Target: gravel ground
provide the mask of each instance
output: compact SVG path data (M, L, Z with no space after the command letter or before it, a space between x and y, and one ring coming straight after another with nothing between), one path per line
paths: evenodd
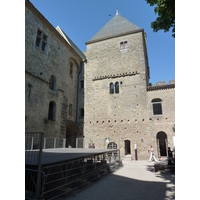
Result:
M88 200L92 199L99 200L131 200L135 199L144 200L164 200L175 199L175 173L167 171L163 172L154 172L153 166L154 162L142 161L123 161L123 166L115 172L111 174L104 176L103 178L76 194L72 195L67 198L59 198L59 200L65 200L63 199L72 200Z

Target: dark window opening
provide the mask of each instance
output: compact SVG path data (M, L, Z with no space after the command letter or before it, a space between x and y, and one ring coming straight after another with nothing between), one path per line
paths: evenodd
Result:
M42 50L45 51L46 46L47 42L47 36L43 34L42 46Z
M84 118L84 109L82 107L80 110L80 117L83 118Z
M73 76L73 63L70 63L70 76Z
M112 83L110 83L110 94L114 94L114 84Z
M80 83L81 88L84 88L84 80L81 80Z
M122 41L124 42L120 42L120 49L124 49L128 47L128 42L126 41Z
M56 86L56 79L54 75L53 74L50 78L49 84L49 88L52 90L55 90Z
M119 93L119 83L117 81L115 84L115 93Z
M48 119L52 121L55 121L56 109L56 105L54 101L51 101L49 105L49 108Z
M156 115L161 115L162 113L162 100L158 98L154 99L151 101L153 105L153 114Z
M46 49L47 41L47 37L43 32L38 29L36 39L36 46L37 46L43 50L44 52Z
M69 104L69 115L72 115L72 104Z

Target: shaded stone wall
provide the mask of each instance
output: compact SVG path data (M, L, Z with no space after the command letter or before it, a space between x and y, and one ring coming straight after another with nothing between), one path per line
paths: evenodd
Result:
M41 131L45 132L45 136L60 137L65 137L66 132L67 120L69 120L76 123L77 95L78 73L80 67L81 59L56 30L41 14L28 3L26 1L25 14L25 49L26 47L25 56L26 60L25 65L26 76L25 80L26 116L26 131ZM36 46L36 38L38 28L47 36L47 43L46 50L44 51ZM48 120L48 114L49 104L53 100L56 104L56 117L55 121ZM55 90L49 89L49 82L52 75L56 76L56 86ZM72 115L69 115L69 103L72 103ZM70 75L70 64L73 64L73 75ZM29 87L31 83L31 94L29 98Z

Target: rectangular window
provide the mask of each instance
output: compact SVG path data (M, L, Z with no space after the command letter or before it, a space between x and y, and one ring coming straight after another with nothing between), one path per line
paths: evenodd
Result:
M69 115L72 115L72 104L69 104Z
M37 33L36 42L36 46L40 47L41 38L42 32L38 29Z
M154 115L161 115L162 113L162 107L161 103L154 103L153 106L153 111Z
M120 42L120 49L123 49L128 48L128 42L126 41L122 41L124 42Z
M38 28L36 39L36 46L40 48L44 51L46 51L47 40L47 36L40 30Z
M42 46L42 50L45 51L47 42L47 37L44 33L43 35Z
M80 83L80 87L83 88L84 88L84 80L81 80Z
M73 63L70 63L70 76L73 76Z

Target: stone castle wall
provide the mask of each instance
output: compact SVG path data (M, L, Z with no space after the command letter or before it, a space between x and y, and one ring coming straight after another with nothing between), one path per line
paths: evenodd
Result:
M172 127L174 124L174 89L159 91L153 91L147 92L148 78L148 67L147 56L145 50L145 46L143 38L143 32L133 34L114 38L90 44L87 45L87 63L85 69L85 79L86 83L84 104L85 108L84 132L85 138L85 146L87 147L89 142L93 142L96 148L107 148L106 138L110 138L110 142L115 142L120 149L120 153L123 159L125 152L125 140L129 140L131 143L131 154L134 159L134 145L137 144L138 152L138 159L147 159L149 155L148 150L150 145L153 145L155 149L155 153L157 156L157 141L156 136L159 131L165 132L168 136L169 145L173 145L172 136ZM163 112L162 116L154 116L151 100L154 98L161 98L163 101ZM114 83L119 82L119 93L110 94L109 88L110 82ZM128 48L120 50L120 41L128 41Z
M26 49L25 56L26 60L25 65L26 77L25 81L26 113L26 131L43 131L46 135L54 137L65 137L66 132L67 120L76 123L77 97L77 92L78 76L80 68L81 59L66 42L51 24L29 3L26 2L25 13L25 35L26 33L25 42ZM36 46L36 39L38 28L47 36L47 45L45 51ZM48 119L48 115L49 103L54 100L56 104L56 117L55 121L49 121L45 123L45 119ZM55 90L49 89L49 82L52 75L56 76L56 86ZM68 108L70 102L72 105L72 115L69 115ZM73 63L73 76L70 75L70 63ZM66 110L64 114L62 114L62 109ZM30 85L31 85L30 97L29 95Z

